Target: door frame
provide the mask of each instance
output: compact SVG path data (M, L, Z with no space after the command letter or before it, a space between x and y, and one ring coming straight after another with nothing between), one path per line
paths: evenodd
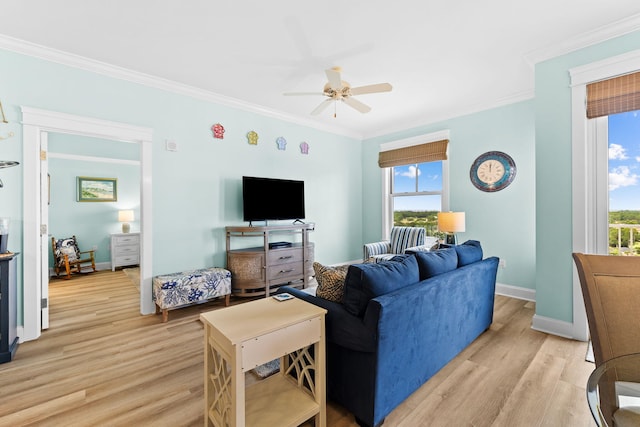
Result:
M600 61L569 69L571 81L572 103L572 194L573 252L596 253L602 252L602 217L608 218L608 193L606 187L598 183L595 178L598 156L594 140L597 129L596 123L586 118L586 88L587 84L640 70L640 49ZM578 275L574 264L573 273L573 338L587 342L589 336L585 309Z
M46 161L46 152L41 156L41 141L50 132L83 136L140 144L141 159L140 163L141 173L140 189L141 209L140 309L141 315L154 313L151 282L152 278L152 145L153 129L133 125L21 106L23 130L23 293L23 332L21 340L26 341L37 339L41 335L42 319L42 278L43 258L48 252L48 246L42 247L41 228L42 220L40 182L43 161ZM48 234L47 230L43 230L44 234Z

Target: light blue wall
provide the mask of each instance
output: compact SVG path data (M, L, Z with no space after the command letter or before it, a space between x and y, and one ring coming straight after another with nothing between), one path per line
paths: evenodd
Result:
M531 289L535 288L535 222L534 101L530 100L448 120L426 126L363 141L363 236L366 241L378 241L381 236L381 212L382 208L381 171L377 164L379 147L381 143L446 129L450 130L449 156L450 170L450 210L466 212L466 232L458 235L459 240L473 239L481 241L486 256L497 256L506 260L506 267L498 271L498 282L505 284ZM485 152L494 150L506 152L514 159L517 167L517 174L513 183L504 190L493 193L480 192L471 184L469 177L470 167L477 156Z
M20 105L149 127L154 131L152 154L153 275L209 266L225 264L225 245L224 226L243 225L241 203L241 176L246 175L305 180L307 221L316 222L316 230L312 235L317 261L335 263L360 257L362 243L361 142L355 139L128 82L15 53L0 50L0 95L9 124L0 126L0 132L14 131L16 136L0 143L0 159L23 161ZM0 217L11 217L10 250L20 251L22 247L22 166L0 171L5 188L0 189ZM213 139L210 128L215 123L222 123L227 129L223 140ZM260 135L258 146L248 145L246 135L252 129ZM277 150L275 139L283 135L288 141L286 152ZM165 151L165 139L176 140L178 152ZM304 140L310 145L309 155L300 154L299 145Z
M134 160L139 159L139 148L136 144L51 133L48 140L49 156L50 193L51 197L49 207L49 234L56 238L63 238L75 235L82 251L97 248L95 255L97 263L110 263L110 233L121 233L121 224L117 220L119 209L134 209L134 220L131 224L131 231L139 231L140 207L140 166L112 162L117 159ZM117 202L77 202L77 180L78 176L88 177L117 178ZM87 159L99 158L98 160L79 160L55 157L68 154L76 156L82 155ZM53 267L53 261L51 256L48 264ZM110 159L109 163L99 159Z
M481 240L486 254L499 256L507 260L507 268L499 270L498 282L536 290L536 314L568 322L572 321L571 270L571 111L568 69L640 48L640 31L538 64L536 68L536 99L460 117L361 142L357 140L111 78L22 55L0 50L0 95L9 124L0 125L0 137L14 131L15 137L0 142L0 159L23 161L19 105L27 106L134 124L153 128L153 274L224 263L224 225L241 225L241 175L302 179L306 182L308 220L318 223L313 238L316 244L316 259L327 264L360 258L362 243L381 238L381 177L377 162L379 143L445 129L451 130L450 157L451 209L467 211L467 230L460 238ZM469 182L469 168L475 157L488 150L502 150L514 157L518 170L514 184L497 193L481 193ZM22 167L0 170L5 187L0 190L0 217L11 217L9 250L20 251L22 239ZM212 139L209 127L218 121L226 127L225 140ZM259 146L248 146L245 135L250 129L260 133ZM290 142L286 151L277 151L274 140L282 135ZM177 141L178 152L164 151L165 138ZM300 155L297 145L306 140L311 147L309 156Z
M536 67L536 94L535 103L536 125L536 239L537 243L536 290L536 314L542 316L569 322L573 320L572 287L573 261L571 257L572 247L571 168L571 92L569 74L569 69L601 60L630 51L640 49L640 31L540 63Z

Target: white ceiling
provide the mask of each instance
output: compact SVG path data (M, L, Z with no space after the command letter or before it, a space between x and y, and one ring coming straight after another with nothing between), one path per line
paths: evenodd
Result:
M523 2L515 0L432 0L308 1L300 0L246 1L197 0L0 0L0 34L204 90L214 97L274 115L355 136L368 137L412 127L506 103L534 97L534 63L609 38L640 29L640 2L636 0L540 0ZM335 119L331 107L318 116L308 115L324 98L320 96L284 97L282 92L321 91L326 81L324 69L341 65L343 79L356 86L385 82L393 84L393 92L357 96L373 109L364 115L339 102Z

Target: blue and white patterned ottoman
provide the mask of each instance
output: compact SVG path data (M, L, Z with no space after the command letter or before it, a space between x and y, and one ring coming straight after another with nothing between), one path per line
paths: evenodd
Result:
M162 322L168 322L168 310L205 302L218 297L225 296L225 306L229 305L231 290L231 271L221 268L213 267L157 276L153 277L153 299L156 305L156 313L162 312Z

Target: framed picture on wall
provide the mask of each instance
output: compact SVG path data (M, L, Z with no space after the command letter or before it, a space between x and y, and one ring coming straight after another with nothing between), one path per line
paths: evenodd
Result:
M117 201L117 178L107 178L85 177L77 176L77 202L113 202Z

